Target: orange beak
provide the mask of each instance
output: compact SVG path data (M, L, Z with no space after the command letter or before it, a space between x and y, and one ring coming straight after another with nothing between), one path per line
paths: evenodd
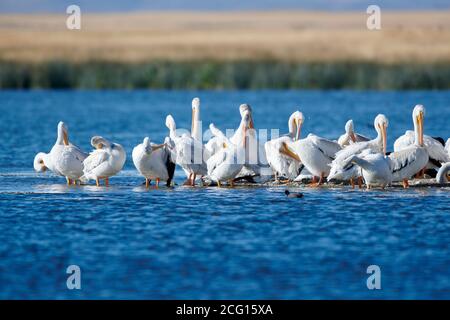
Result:
M421 112L418 117L419 133L419 142L420 146L423 146L423 121L424 117L422 112Z
M301 123L297 120L295 120L296 128L297 129L296 132L295 141L299 140L300 138L301 133L301 129L302 123Z
M289 149L289 148L285 142L283 142L282 145L279 150L280 152L281 153L300 162L301 161L299 156L296 153Z
M66 132L64 130L63 135L63 141L64 145L68 146L69 144L68 136Z
M353 133L350 134L350 140L351 138L352 142L356 143L357 140L355 134Z

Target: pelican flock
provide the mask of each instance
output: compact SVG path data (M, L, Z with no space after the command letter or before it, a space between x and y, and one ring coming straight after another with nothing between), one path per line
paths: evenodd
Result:
M216 184L220 187L226 184L232 188L236 181L243 178L253 182L257 178L267 181L273 178L278 184L296 181L301 181L305 177L309 177L311 181L310 186L316 187L328 182L334 181L349 182L354 189L356 179L361 188L364 182L367 189L375 187L385 188L395 182L401 183L404 188L409 188L409 180L424 178L425 173L435 177L439 184L450 182L450 138L445 144L443 138L436 138L424 134L425 110L424 105L415 105L412 116L414 130L409 130L395 140L393 152L388 152L387 140L388 118L381 113L374 118L374 128L377 136L372 139L355 132L353 120L349 119L345 125L345 132L335 140L322 137L310 133L305 137L301 138L304 115L298 110L292 113L288 120L288 133L265 142L257 135L250 105L242 104L239 108L241 120L237 129L229 137L211 122L209 129L210 139L204 144L201 130L200 107L200 98L193 98L191 108L192 114L190 131L177 129L174 117L169 114L166 118L165 124L169 131L163 143L154 143L146 136L132 151L132 161L140 176L145 179L145 187L150 188L151 181L155 181L155 188L159 187L161 181L165 181L168 187L172 186L176 166L182 168L186 175L185 185L194 187L198 178L203 186L208 180L210 185ZM120 144L112 142L101 136L93 136L90 142L94 149L89 155L70 142L67 125L60 121L57 126L57 139L49 153L39 152L34 159L34 169L38 172L49 170L57 175L65 177L68 185L86 184L93 179L98 187L103 179L105 186L109 186L109 178L116 175L123 169L127 157L125 149Z

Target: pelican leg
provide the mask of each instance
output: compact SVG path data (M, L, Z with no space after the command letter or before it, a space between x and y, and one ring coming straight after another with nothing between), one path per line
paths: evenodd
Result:
M363 180L361 176L359 176L358 179L358 183L359 189L362 189Z
M73 178L72 183L73 185L77 185L77 181L74 179Z
M100 185L99 178L98 177L94 180L96 180L96 186L99 187Z
M187 180L182 184L186 186L190 186L192 183L191 184L192 172L187 179Z
M108 187L109 185L109 178L108 177L104 179L105 183L105 186Z
M67 177L66 178L67 185L71 185L71 179Z
M409 188L409 184L407 179L404 179L402 183L403 185L403 187L404 189Z
M418 172L415 176L415 178L419 179L423 179L424 177L425 172L425 168L424 168Z
M149 187L151 180L150 181L147 177L145 180L145 184L146 188L150 188Z
M192 184L190 185L195 186L196 174L193 174Z
M217 184L220 189L221 187L220 181L217 181Z
M234 180L232 179L230 179L229 182L231 188L235 187L234 186Z
M313 178L310 184L308 184L309 187L313 187L316 186L317 181L316 176L313 176Z
M157 178L156 181L156 187L158 190L159 186L160 178Z
M355 189L355 184L353 178L350 179L351 188L354 189Z

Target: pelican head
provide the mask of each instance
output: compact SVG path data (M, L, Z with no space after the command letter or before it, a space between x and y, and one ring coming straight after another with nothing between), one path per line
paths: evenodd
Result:
M246 104L241 104L239 108L240 114L242 119L244 117L245 113L249 113L250 117L250 123L249 127L250 129L254 129L254 125L252 117L252 109L250 105Z
M142 144L144 148L145 153L150 154L152 151L151 142L149 138L150 137L145 137Z
M353 120L351 119L347 121L345 125L345 131L348 136L349 136L352 141L353 142L355 143L357 139L354 133L354 129Z
M303 113L299 111L295 111L290 117L289 122L289 129L290 133L295 133L294 140L296 140L300 139L301 129L304 119Z
M111 145L111 143L104 138L100 136L95 136L91 138L91 144L94 148L99 149L101 149L105 147L110 147Z
M174 118L169 114L166 118L166 119L165 123L167 128L172 131L176 130L176 124Z
M61 143L65 145L69 145L68 133L68 129L66 124L64 122L60 121L58 124L57 129L58 138L57 142L61 144Z
M387 133L388 121L387 117L383 114L378 114L380 115L377 115L374 121L374 127L378 134L378 137L381 137L382 141L382 145L383 155L385 155L387 150Z
M45 158L47 154L41 152L37 154L34 159L34 164L33 164L35 172L44 172L48 169L46 165L45 166L44 158Z
M417 141L420 146L423 146L423 125L425 113L425 109L423 105L416 105L413 110L413 113L412 113L415 131L416 136L417 134L418 141Z

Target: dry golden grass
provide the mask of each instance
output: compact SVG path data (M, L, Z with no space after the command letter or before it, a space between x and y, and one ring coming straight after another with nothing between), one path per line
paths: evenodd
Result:
M255 60L270 59L301 62L314 61L371 61L387 63L396 62L450 62L450 11L432 12L382 12L382 31L370 31L366 29L366 12L336 13L295 11L291 12L246 12L242 13L222 12L159 12L120 14L82 14L82 31L67 30L65 26L66 15L0 15L0 59L4 60L37 62L57 59L78 62L94 59L112 61L136 62L160 59L176 61L181 60L200 60L204 59L225 60L251 59Z

